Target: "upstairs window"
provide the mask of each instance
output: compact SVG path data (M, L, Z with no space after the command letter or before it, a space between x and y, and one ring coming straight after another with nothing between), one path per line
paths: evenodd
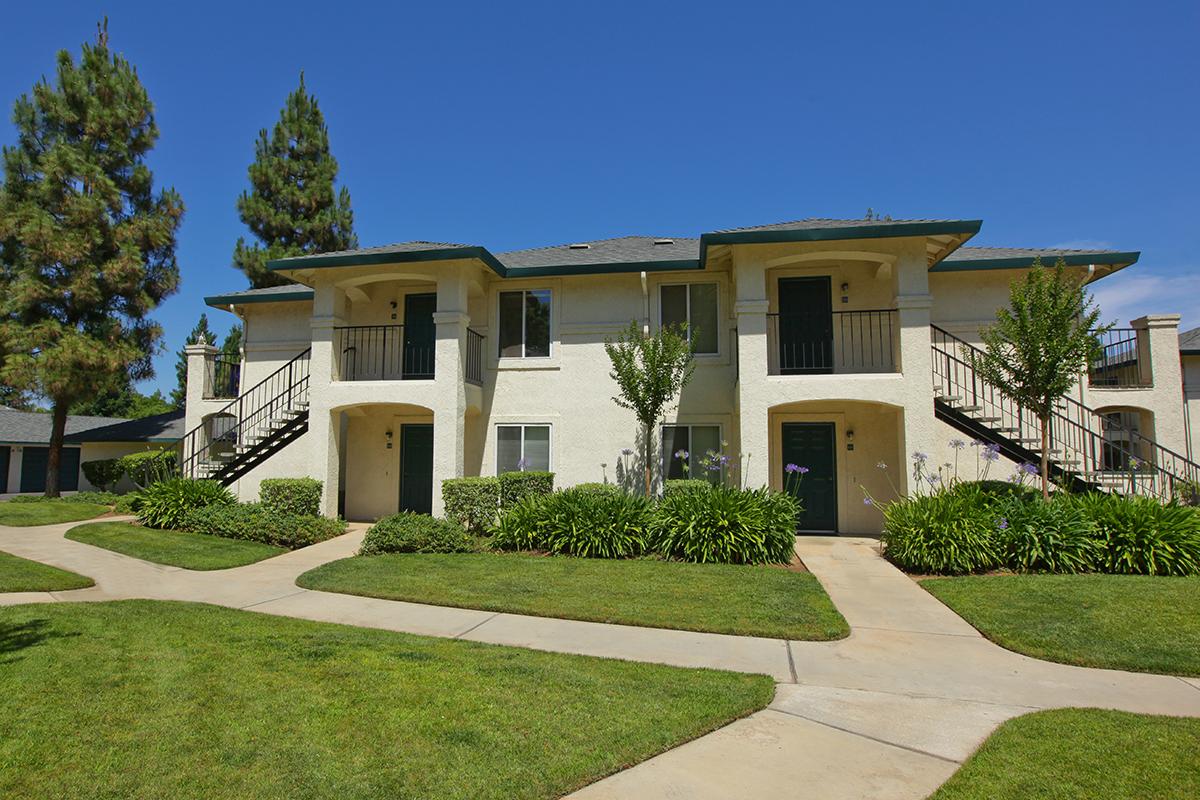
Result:
M718 286L714 283L664 285L660 289L660 312L662 326L686 324L689 339L696 354L717 354L718 348Z
M497 474L522 471L550 471L550 425L498 425L497 430Z
M534 358L550 356L550 324L551 290L523 290L499 292L499 356L503 358Z

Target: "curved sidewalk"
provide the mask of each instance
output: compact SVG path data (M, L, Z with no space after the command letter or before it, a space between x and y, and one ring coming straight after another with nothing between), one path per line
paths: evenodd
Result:
M62 538L78 522L37 528L0 528L0 550L93 577L96 587L65 592L0 594L0 604L137 598L194 601L308 619L570 653L770 674L778 683L776 697L767 709L596 783L572 795L581 798L706 798L795 796L921 798L940 785L1000 722L1037 709L1073 706L1112 708L1144 713L1200 716L1200 680L1064 666L1021 656L994 645L877 554L873 540L827 537L799 539L797 551L851 625L852 635L837 642L798 642L654 629L469 610L324 593L296 587L295 577L317 565L353 554L363 534L361 525L344 537L243 567L208 573L153 564Z

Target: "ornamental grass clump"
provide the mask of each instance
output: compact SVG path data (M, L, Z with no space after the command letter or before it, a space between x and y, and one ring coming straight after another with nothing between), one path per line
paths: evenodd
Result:
M228 506L234 505L236 501L232 493L225 487L215 481L203 479L174 478L154 483L135 494L130 508L144 526L160 529L173 529L179 526L187 512L213 505Z
M1002 562L1009 569L1025 572L1075 573L1095 570L1101 561L1103 551L1094 522L1070 496L1056 495L1044 502L1035 492L1033 497L1012 496L999 507L995 537Z
M792 560L799 505L792 495L763 488L750 490L713 485L705 491L679 491L666 494L655 509L653 523L653 548L665 556L691 562L749 564L777 563L786 564Z
M547 553L597 558L624 558L640 556L647 551L652 504L644 498L615 491L597 491L591 487L566 489L547 495L526 497L504 512L494 532L492 546L498 549L543 551Z

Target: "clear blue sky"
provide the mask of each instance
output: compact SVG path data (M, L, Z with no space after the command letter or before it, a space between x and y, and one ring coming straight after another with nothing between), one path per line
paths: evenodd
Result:
M203 295L244 287L244 278L229 265L234 242L244 231L235 211L258 129L272 125L301 68L324 110L363 246L417 238L478 243L499 250L626 234L694 235L705 230L815 216L860 216L869 207L896 217L980 217L986 222L974 244L1111 247L1142 250L1142 263L1096 286L1107 315L1125 320L1143 312L1181 311L1186 326L1200 325L1200 47L1200 3L907 3L540 3L124 2L93 3L41 0L5 8L0 64L1 142L12 145L11 101L53 70L55 51L93 39L97 17L109 14L112 45L134 62L155 103L162 135L151 161L158 183L178 188L188 208L178 242L183 288L157 311L173 352L203 310ZM172 352L157 358L158 377L142 388L173 386ZM233 318L216 310L209 315L223 331Z

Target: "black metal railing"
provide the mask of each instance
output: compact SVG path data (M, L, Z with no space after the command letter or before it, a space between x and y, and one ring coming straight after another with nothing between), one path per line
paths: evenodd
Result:
M224 473L242 459L250 455L254 447L270 440L273 435L292 424L299 415L306 413L309 389L310 348L305 350L184 435L179 444L180 472L187 477L220 479Z
M895 309L827 312L767 313L768 358L768 374L780 375L847 373L881 373L897 371L898 317Z
M466 334L465 371L464 378L466 382L481 386L483 381L483 369L484 335L468 327Z
M1089 366L1089 385L1095 387L1126 387L1145 386L1149 384L1149 373L1143 370L1140 348L1141 342L1138 329L1129 328L1114 328L1097 336L1101 347L1101 353Z
M1093 487L1117 492L1152 496L1167 500L1181 496L1200 476L1200 465L1119 423L1113 415L1092 409L1065 395L1058 400L1048 428L1048 449L1051 461L1066 480L1075 479ZM936 399L958 410L1009 441L1041 455L1041 421L1033 411L1023 407L998 388L980 378L974 367L974 359L981 354L981 350L936 326L932 326L933 383Z
M338 368L337 379L344 381L392 380L426 380L434 378L435 349L435 331L432 325L383 325L335 327L334 350Z
M220 399L232 399L239 395L241 362L217 356L210 362L211 368L211 374L209 398Z

